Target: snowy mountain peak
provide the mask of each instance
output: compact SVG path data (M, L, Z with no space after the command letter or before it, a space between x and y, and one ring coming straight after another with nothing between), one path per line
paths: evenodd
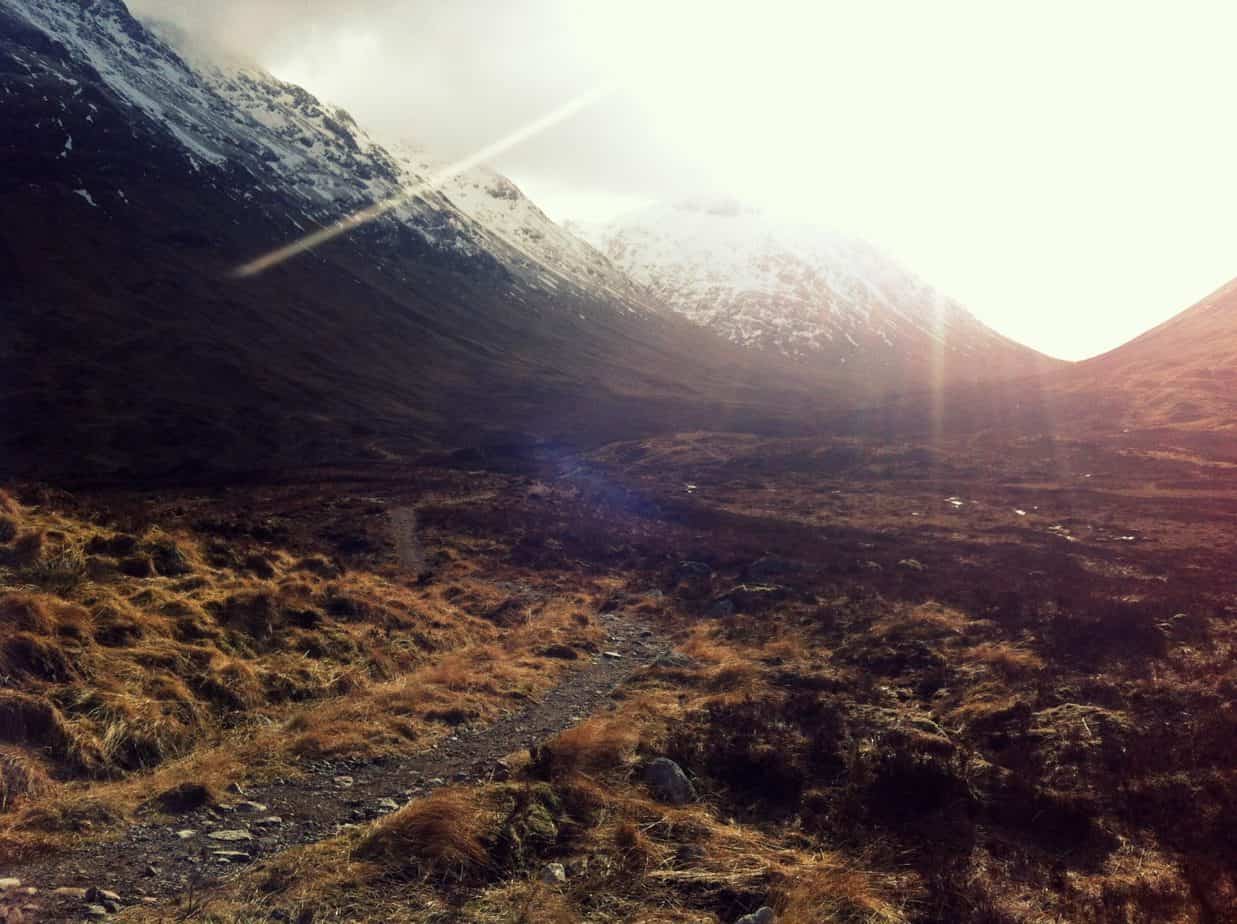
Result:
M35 60L18 53L31 79L14 90L32 91L34 76L57 85L65 158L89 158L92 144L102 145L97 105L80 96L83 85L115 105L117 130L127 122L155 148L178 152L183 166L202 177L202 184L288 219L292 236L380 202L398 202L374 227L401 236L409 233L450 260L497 261L512 278L512 297L528 289L559 296L574 291L603 312L648 313L640 291L597 252L553 223L506 178L486 168L475 168L434 189L426 181L445 165L416 146L401 146L394 154L367 134L345 110L324 103L303 88L279 80L256 65L202 45L181 30L160 21L140 23L119 0L0 0L0 17L10 10L64 52Z
M601 225L576 225L577 231L666 306L742 345L774 351L809 362L844 363L853 359L892 367L913 360L931 361L942 353L978 359L992 354L1037 356L988 329L958 304L935 291L869 243L803 223L780 219L731 199L694 199L668 205L655 205Z

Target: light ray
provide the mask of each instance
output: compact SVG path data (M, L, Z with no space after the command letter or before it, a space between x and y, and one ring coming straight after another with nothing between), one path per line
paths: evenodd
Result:
M451 179L540 134L593 105L616 89L617 83L606 83L593 88L473 153L437 171L424 181L341 219L332 224L237 267L230 275L234 278L246 278L255 276L293 257L306 252L368 223L407 202L436 189Z

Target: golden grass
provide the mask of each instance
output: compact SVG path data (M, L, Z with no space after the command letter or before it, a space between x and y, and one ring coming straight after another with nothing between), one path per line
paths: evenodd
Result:
M428 797L414 802L376 824L356 848L356 857L378 862L401 873L425 877L462 878L485 867L490 860L483 839L489 831L490 820L483 805L467 788L448 788L436 791Z

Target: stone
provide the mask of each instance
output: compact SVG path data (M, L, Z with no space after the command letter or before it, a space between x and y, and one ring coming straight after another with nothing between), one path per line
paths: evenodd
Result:
M197 832L192 829L183 829L176 831L176 838L183 840L187 840L196 836Z
M99 904L87 904L83 910L85 915L90 918L101 919L107 917L109 913L105 907Z
M214 840L229 842L239 842L252 840L252 836L249 831L242 829L223 829L210 832L207 837Z
M12 877L6 877L4 878L0 878L0 892L5 892L17 889L21 887L22 883L20 879Z
M230 850L216 850L211 853L218 861L230 863L248 863L252 858L250 853L244 851Z
M102 904L105 910L110 914L116 914L120 912L122 907L119 902L111 900L106 900L102 902Z
M602 653L604 658L611 659L622 659L623 655L617 651L607 650Z
M920 572L927 571L926 566L914 558L906 558L898 561L898 566L905 569Z
M252 825L258 827L272 827L277 826L283 823L281 816L267 816L262 818L256 819L252 823Z
M120 895L112 891L96 887L92 887L86 890L85 897L86 901L91 903L120 902Z
M677 763L665 757L659 757L652 761L645 770L645 780L656 798L662 802L673 805L682 805L695 800L696 796L694 786Z
M543 883L555 885L563 884L567 882L567 873L562 863L549 863L543 868L540 878Z
M235 811L244 813L261 814L268 811L268 806L259 802L251 801L243 801L235 804L233 807Z
M384 798L375 803L375 809L384 813L388 813L396 811L400 808L400 804L396 800L389 798Z
M354 784L354 778L349 775L338 775L334 777L334 784L341 788L351 788Z
M735 924L773 924L776 920L776 916L772 908L767 906L763 906L752 913L745 915L737 920Z
M59 887L52 890L52 895L57 897L79 899L84 900L86 895L86 889L78 887Z
M242 786L236 782L228 783L227 792L231 794L240 795L244 796L246 793Z

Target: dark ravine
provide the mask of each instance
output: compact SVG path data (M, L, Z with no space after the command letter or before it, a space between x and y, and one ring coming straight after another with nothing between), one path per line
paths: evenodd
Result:
M371 821L446 784L483 781L498 772L501 757L540 743L607 706L609 699L631 676L670 650L647 626L610 612L598 616L607 631L604 651L537 702L484 728L454 734L423 752L404 758L312 762L305 776L242 788L220 806L200 808L173 818L149 813L127 828L119 838L92 842L73 852L41 858L4 872L39 891L27 901L37 921L79 921L92 903L77 893L54 895L54 889L100 889L120 895L120 905L174 903L196 897L278 852L328 838L351 824ZM210 832L244 831L249 837L230 840L210 838ZM218 851L233 851L231 859L218 856ZM195 832L182 839L180 831Z

